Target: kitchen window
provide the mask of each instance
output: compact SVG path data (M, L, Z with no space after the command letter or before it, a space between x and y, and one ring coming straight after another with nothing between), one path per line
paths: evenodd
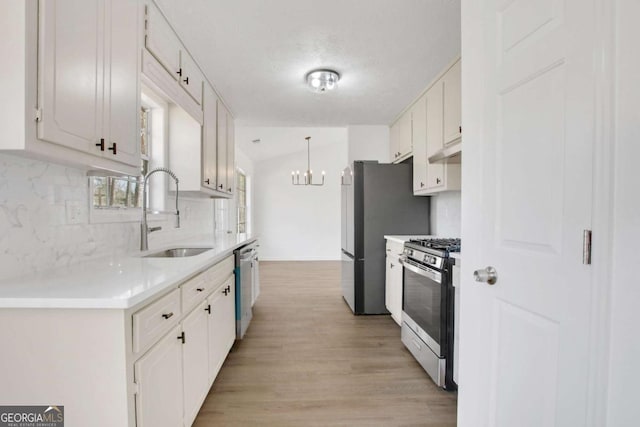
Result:
M247 177L241 170L237 170L236 174L237 178L237 193L237 233L247 233Z

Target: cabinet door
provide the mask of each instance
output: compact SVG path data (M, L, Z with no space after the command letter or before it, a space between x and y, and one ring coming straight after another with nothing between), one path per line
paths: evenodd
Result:
M399 122L400 126L399 131L399 148L398 146L399 156L397 157L404 157L412 152L412 120L411 113L412 112L408 111L400 118Z
M216 190L217 168L217 105L218 101L214 91L208 84L205 84L204 90L203 105L204 120L203 127L202 147L203 159L202 158L203 181L202 185L207 188Z
M398 152L399 147L400 127L400 123L398 119L390 128L390 161L393 162L397 159L400 153Z
M443 132L445 145L458 140L461 136L461 62L459 61L451 67L442 78L444 95L443 99L444 117L444 128Z
M212 294L208 301L211 306L211 311L209 319L209 382L213 383L225 359L235 340L236 325L235 324L235 290L234 277L236 276L231 275L224 285Z
M202 301L183 321L183 329L185 336L185 342L182 347L183 353L184 414L184 425L191 426L196 417L209 389L209 379L207 374L209 363L209 345L208 340L209 306L207 301Z
M108 60L105 66L105 125L103 132L106 142L105 155L120 162L133 166L140 166L140 91L139 82L140 64L139 32L139 14L140 10L136 2L128 0L113 0L106 3L107 20Z
M146 12L147 16L146 23L146 27L145 46L167 70L174 79L178 79L182 75L182 71L180 67L180 57L181 43L173 30L157 8L150 2L146 4Z
M426 105L426 95L418 100L411 109L413 132L413 189L414 193L425 189L427 182L427 128Z
M393 308L394 306L392 302L393 298L392 291L392 280L391 263L391 259L388 255L386 258L385 277L385 305L387 309L391 314L393 319Z
M218 100L217 117L217 176L216 180L217 186L217 190L224 192L228 188L227 181L228 176L227 167L227 139L228 141L227 118L228 113L225 106Z
M39 2L40 12L38 58L38 83L39 105L42 111L41 118L37 127L37 138L86 152L101 154L100 148L96 144L100 142L102 128L103 106L104 17L103 2L98 0L77 1L69 0Z
M403 291L402 287L403 275L402 266L399 262L397 256L392 257L390 263L391 295L391 305L392 309L391 311L392 317L398 325L401 325L402 313L402 303Z
M182 346L182 341L177 338L180 334L180 328L176 327L162 339L153 348L134 364L134 377L139 389L136 395L136 421L138 427L173 427L183 425L183 407Z
M426 134L427 142L427 158L440 150L443 146L443 86L440 80L435 85L430 88L426 94L426 108L427 130ZM444 169L445 167L443 163L427 163L427 182L426 189L432 189L444 186Z
M387 256L386 261L385 304L393 319L398 325L401 325L402 301L402 269L395 254L392 256Z
M234 120L232 116L227 112L227 187L226 189L228 193L233 194L235 191L235 132Z
M204 78L199 69L189 54L185 50L180 50L180 61L182 73L179 80L181 85L194 100L200 105L202 102L202 94Z

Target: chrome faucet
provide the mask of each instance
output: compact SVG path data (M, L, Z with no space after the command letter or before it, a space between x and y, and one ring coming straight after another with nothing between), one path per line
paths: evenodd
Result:
M175 212L170 212L176 215L176 224L175 228L180 228L180 217L178 203L178 194L179 196L178 185L179 181L176 175L172 171L167 168L157 168L147 173L143 180L143 201L141 225L141 239L140 250L143 251L148 250L148 235L153 232L161 230L163 227L149 227L147 223L147 215L148 211L147 206L147 193L149 176L157 172L163 172L167 174L175 180L176 189L175 208L176 208ZM153 213L165 213L163 212L150 212Z

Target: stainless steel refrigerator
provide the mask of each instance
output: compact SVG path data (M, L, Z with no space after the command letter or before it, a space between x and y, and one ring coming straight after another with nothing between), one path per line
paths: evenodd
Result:
M343 170L341 211L342 219L342 287L344 299L355 314L386 314L385 299L385 244L384 235L406 235L429 234L430 220L430 198L413 196L412 176L413 172L412 164L382 164L375 161L355 161L352 168L348 167Z

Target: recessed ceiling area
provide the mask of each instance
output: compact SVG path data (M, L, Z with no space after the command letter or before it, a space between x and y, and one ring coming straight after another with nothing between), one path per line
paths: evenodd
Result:
M325 0L320 2L307 0L189 0L157 0L161 8L234 115L238 125L268 126L339 126L369 124L389 124L426 86L436 75L460 53L460 0ZM327 68L337 71L341 77L337 90L325 93L315 93L308 88L304 78L308 72L319 68Z

